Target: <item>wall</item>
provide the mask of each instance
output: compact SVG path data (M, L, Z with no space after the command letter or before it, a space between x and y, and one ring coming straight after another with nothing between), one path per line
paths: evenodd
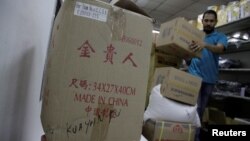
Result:
M43 70L50 34L52 24L56 5L56 0L1 0L0 3L0 128L0 141L39 141L40 137L43 132L40 121L41 102L39 101L42 78Z

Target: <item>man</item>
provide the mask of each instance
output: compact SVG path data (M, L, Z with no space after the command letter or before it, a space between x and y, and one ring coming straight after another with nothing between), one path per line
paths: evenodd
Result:
M222 53L226 49L227 45L227 37L222 33L220 33L215 30L215 26L217 22L217 14L216 12L212 10L207 10L209 11L204 12L202 22L203 26L203 30L206 34L205 38L203 43L192 42L190 46L190 47L194 52L199 51L203 52L202 53L202 57L200 58L194 58L192 59L188 68L189 73L202 78L202 84L198 98L198 106L197 111L202 122L202 117L208 101L208 99L211 94L218 77L219 72L218 71L219 65L218 67L219 54ZM199 141L199 129L197 132L197 137L196 141Z

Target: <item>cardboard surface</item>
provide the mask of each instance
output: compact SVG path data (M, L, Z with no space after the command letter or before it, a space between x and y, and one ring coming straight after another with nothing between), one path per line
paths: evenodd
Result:
M151 92L152 88L152 83L154 75L154 72L156 68L163 67L172 67L179 68L182 61L182 59L174 55L168 54L167 54L156 49L156 47L155 43L153 43L151 51L150 68L149 74L148 87L147 93L146 106L148 105L149 96Z
M150 141L194 141L195 134L196 128L190 124L186 123L177 122L165 121L161 121L149 120L144 124L143 129L143 135Z
M180 70L172 67L163 67L161 68L157 68L155 71L154 78L152 83L152 87L157 85L158 84L162 84L161 87L161 93L162 95L174 100L178 101L192 105L196 105L198 96L201 85L202 79Z
M196 28L189 23L186 19L182 18L176 18L176 19L169 21L165 23L161 24L160 31L160 35L158 36L158 40L156 43L157 49L162 50L167 53L175 55L181 58L201 57L201 52L193 52L189 47L192 41L199 42L203 42L204 36L205 38L205 33Z
M54 24L50 48L49 46L48 55L42 90L43 96L43 101L41 119L44 131L49 141L140 141L145 103L150 60L150 52L152 44L152 24L150 19L144 16L115 7L113 7L105 3L87 0L66 0L61 8Z

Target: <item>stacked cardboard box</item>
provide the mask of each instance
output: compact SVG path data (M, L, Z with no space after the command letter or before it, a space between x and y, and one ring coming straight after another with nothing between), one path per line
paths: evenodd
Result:
M152 84L152 87L157 86L155 85L161 84L161 94L166 97L186 104L192 105L196 105L199 92L201 85L202 79L180 70L173 67L165 67L161 68L157 68L155 72Z
M167 99L175 101L184 104L192 106L196 105L199 92L201 85L201 78L192 75L180 70L173 67L163 67L161 68L156 68L153 79L152 80L152 84L151 89L160 83L161 86L160 91L161 95ZM167 118L167 116L163 121L163 117L155 117L145 121L143 128L143 134L149 141L162 140L170 140L183 141L194 140L195 128L196 127L193 123L189 123L182 121L176 121ZM157 108L161 109L163 107L149 107L150 110ZM145 113L147 116L151 113L147 109ZM152 114L151 118L152 117L157 116ZM152 104L148 106L152 106ZM158 104L161 105L163 104ZM171 113L174 114L176 113Z
M230 117L227 116L225 112L217 108L213 107L207 107L204 114L203 119L204 119L203 122L208 124L212 124L227 125L239 125L243 124L248 125L250 124L249 119L248 120L243 118L243 119L235 117L234 118Z
M150 70L148 84L147 96L146 105L147 107L150 91L151 93L152 87L151 88L152 83L153 75L156 68L164 67L168 67L171 66L179 69L183 61L183 59L188 58L195 57L199 57L201 56L201 52L197 52L195 53L189 49L189 44L193 41L202 42L205 35L202 31L200 31L197 29L186 20L183 18L177 18L173 20L162 24L160 28L160 33L153 33L153 44L151 52L151 57Z
M187 123L183 123L179 122L180 123L174 122L162 121L148 120L145 124L143 128L143 135L150 141L193 141L195 136L196 128L192 125Z
M48 52L47 64L44 76L43 87L42 91L43 97L43 101L41 119L44 131L49 141L83 141L138 141L141 136L142 125L145 102L150 60L150 54L152 42L152 26L151 19L135 13L112 6L108 4L92 0L66 0L62 6L54 24L51 42Z
M183 59L195 57L201 57L201 52L194 52L190 50L189 46L192 41L203 42L205 35L202 31L198 30L195 26L191 25L188 21L183 18L177 18L173 20L162 24L160 29L160 33L157 39L156 44L156 48L152 51L155 58L151 61L155 69L151 72L151 77L153 77L148 85L148 94L157 84L161 84L160 92L165 98L192 106L196 106L197 99L199 92L201 84L201 79L178 69ZM163 120L163 118L151 118L150 120L146 120L143 129L143 133L149 141L160 140L194 140L195 126L191 123L183 123L183 121L172 121L167 118ZM149 113L147 108L145 114ZM157 107L160 109L163 107Z
M201 57L201 52L193 52L189 47L192 42L203 42L204 36L205 38L205 33L199 30L193 26L184 18L179 17L181 18L176 18L172 20L165 23L161 24L160 30L160 34L156 43L156 48L165 52L169 54L172 54L179 57L184 59L187 58L197 57Z
M154 73L156 68L167 67L171 66L177 68L179 68L182 62L182 58L177 57L177 56L172 54L168 54L162 51L157 49L155 44L157 40L158 35L157 37L157 34L154 39L156 39L156 40L154 40L151 51L150 67L149 76L147 92L146 102L145 106L149 105L148 104L149 97L151 90L152 81Z

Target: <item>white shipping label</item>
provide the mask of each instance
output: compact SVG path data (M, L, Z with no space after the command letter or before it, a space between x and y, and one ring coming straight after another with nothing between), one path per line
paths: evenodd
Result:
M74 11L74 15L80 16L84 17L89 18L100 21L105 22L107 21L108 11L108 9L99 7L92 5L80 2L76 2L75 8Z

